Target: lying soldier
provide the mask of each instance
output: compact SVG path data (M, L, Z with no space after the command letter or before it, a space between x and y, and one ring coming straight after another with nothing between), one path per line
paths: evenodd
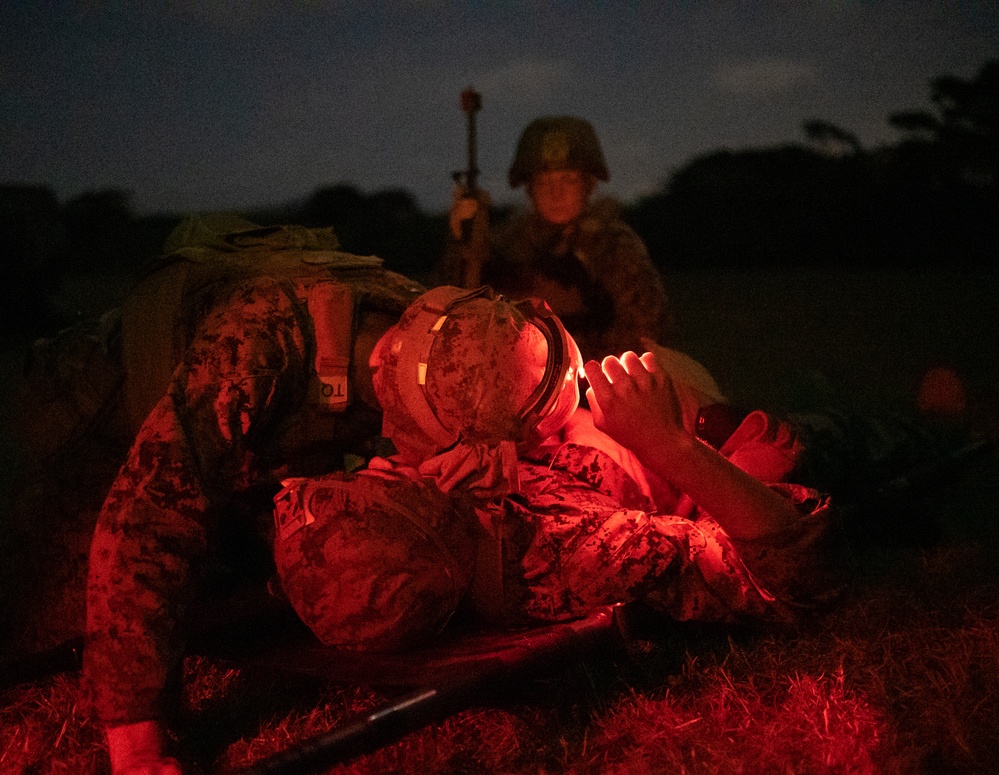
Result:
M843 560L827 498L808 488L784 483L801 450L791 430L760 413L751 414L717 452L693 436L700 408L717 400L713 386L667 377L660 367L671 351L586 364L594 422L578 407L581 358L574 342L545 304L531 299L513 304L484 288L473 291L445 286L422 294L394 322L374 312L361 316L348 371L359 410L380 405L382 433L394 443L395 454L373 458L366 469L346 474L340 453L327 455L327 472L281 467L289 431L317 431L318 427L287 424L280 408L305 406L309 373L307 315L283 284L257 279L207 315L164 397L148 416L102 510L92 547L84 672L98 718L106 730L113 773L181 773L167 749L168 696L182 653L182 624L198 575L221 528L220 508L234 493L283 476L270 538L282 589L303 621L327 644L348 648L405 648L442 630L457 609L466 606L496 622L569 619L601 603L643 599L678 619L733 620L741 617L786 620L829 600L842 585Z
M463 606L503 623L571 619L603 604L640 600L680 620L734 621L743 618L789 621L834 599L844 584L846 549L828 498L811 488L786 482L803 451L792 428L759 412L750 413L718 451L694 435L700 409L719 400L717 388L699 365L663 347L639 356L632 352L585 365L590 411L578 407L581 361L573 340L546 306L534 300L511 303L483 288L473 292L442 286L423 295L381 339L372 357L375 391L383 410L383 433L395 443L396 455L373 459L365 471L289 481L277 501L276 562L283 586L298 614L326 644L347 648L402 648L432 636Z

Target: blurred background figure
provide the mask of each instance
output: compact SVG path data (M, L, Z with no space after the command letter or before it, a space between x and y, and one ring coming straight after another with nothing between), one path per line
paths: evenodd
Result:
M611 177L596 133L590 122L575 116L547 116L532 121L522 133L508 175L511 188L525 186L530 207L491 227L489 220L490 198L488 192L457 185L449 219L450 233L443 266L443 282L470 288L486 283L510 299L533 297L544 299L569 329L587 360L639 349L643 337L667 343L674 328L674 314L662 280L641 238L621 218L621 205L612 199L594 196L599 183Z

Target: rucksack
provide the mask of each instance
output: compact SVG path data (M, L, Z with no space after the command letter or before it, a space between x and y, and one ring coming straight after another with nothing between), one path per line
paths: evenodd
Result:
M399 315L424 288L408 278L383 268L382 258L344 253L332 229L286 225L262 227L235 215L189 216L176 227L165 242L163 252L148 264L120 307L107 311L97 320L80 323L34 345L18 394L22 409L22 434L29 457L36 462L56 460L93 432L124 434L130 440L168 387L172 375L206 312L237 283L264 276L289 280L307 301L316 329L316 366L310 399L336 412L345 404L346 372L355 313L361 303Z

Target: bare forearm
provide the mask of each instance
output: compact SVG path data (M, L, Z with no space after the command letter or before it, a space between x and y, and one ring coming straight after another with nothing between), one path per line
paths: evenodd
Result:
M780 495L699 440L684 426L682 404L673 383L651 351L640 357L633 352L626 352L619 358L608 355L601 364L591 360L584 369L590 385L587 393L596 426L632 452L652 474L667 481L711 516L734 538L752 539L781 530L797 520L796 509Z
M781 530L797 520L798 515L793 505L778 493L736 466L710 447L684 431L678 429L662 434L662 443L633 450L644 466L655 474L669 481L679 490L688 496L702 510L712 515L733 538L752 539Z

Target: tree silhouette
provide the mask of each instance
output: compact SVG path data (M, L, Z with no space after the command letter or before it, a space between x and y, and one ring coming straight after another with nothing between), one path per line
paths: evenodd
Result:
M898 228L908 235L913 252L923 251L949 261L983 261L994 265L999 244L999 77L999 60L985 63L973 79L944 76L931 80L931 99L936 111L907 111L891 115L888 122L902 133L901 142L883 151L879 179L881 195L885 198L880 210L893 213L898 221ZM905 192L905 198L897 197L897 192Z
M875 265L908 268L932 264L958 266L987 262L993 266L999 247L999 198L996 193L999 150L999 62L989 62L970 81L948 75L933 80L931 94L937 112L913 111L892 115L888 121L904 135L897 143L865 151L854 135L830 122L813 118L802 125L810 147L791 145L777 148L713 152L697 157L675 172L661 191L628 207L627 218L646 241L654 260L662 267L720 266L741 268L828 264Z
M0 309L0 324L5 332L17 331L33 333L42 325L47 297L57 287L61 258L66 255L68 246L59 205L54 193L45 186L0 186L0 284L9 291L5 302Z
M985 64L971 80L950 76L942 76L931 81L931 98L936 108L936 114L926 111L911 111L895 113L889 117L889 122L906 135L903 144L924 147L937 162L933 167L943 183L995 189L999 177L999 59Z
M834 156L856 155L861 152L861 145L856 136L829 122L821 120L808 120L803 124L803 129L806 136L817 150L827 155Z
M443 250L445 236L443 218L432 218L422 213L412 195L404 190L388 190L366 195L351 185L340 184L315 191L301 210L301 222L308 226L332 226L344 250L355 253L376 255L384 259L387 267L405 274L421 277L429 273Z
M64 218L68 237L74 247L73 253L64 257L63 271L100 271L127 265L134 254L131 236L131 224L136 220L130 204L131 195L127 192L113 187L83 193L64 205Z
M898 141L873 149L864 149L854 134L830 121L817 118L803 122L804 143L771 148L713 151L692 159L673 174L659 192L625 205L625 216L647 242L654 261L664 268L715 266L741 268L853 263L914 267L928 264L965 265L984 261L994 265L999 251L999 60L987 61L971 79L944 75L930 81L930 108L894 113L887 120L900 134ZM60 207L51 192L7 186L0 200L0 229L4 250L4 278L36 295L56 286L65 273L132 271L156 253L180 216L136 217L127 192L113 187L87 192ZM262 225L285 223L333 227L345 251L382 256L388 268L431 282L446 241L446 213L422 213L411 194L395 188L366 195L351 184L336 184L316 190L302 202L243 214ZM35 310L42 306L36 297L26 305Z

